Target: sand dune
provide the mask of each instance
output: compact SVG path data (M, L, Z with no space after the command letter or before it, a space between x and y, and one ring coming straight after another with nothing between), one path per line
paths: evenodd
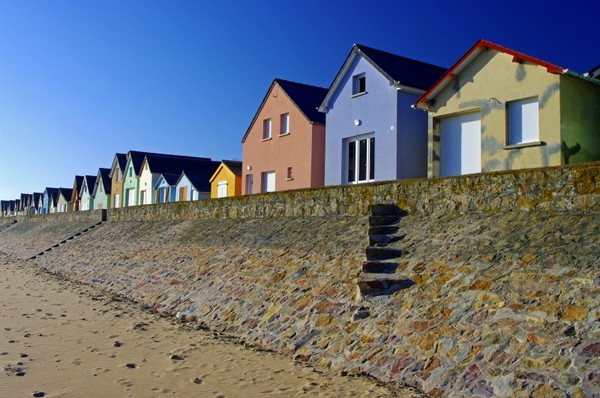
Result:
M360 397L419 396L410 392L400 392L387 386L377 385L364 378L349 378L313 370L271 353L256 351L216 337L205 331L196 330L176 321L159 317L132 304L88 287L61 280L38 269L34 265L0 254L0 363L4 366L0 381L0 397L159 397L166 396L189 397Z

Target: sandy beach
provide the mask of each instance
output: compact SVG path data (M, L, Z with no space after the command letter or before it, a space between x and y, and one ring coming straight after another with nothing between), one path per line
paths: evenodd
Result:
M213 335L209 332L195 329L174 319L163 318L126 301L85 286L62 280L26 262L0 254L0 289L1 295L0 324L0 359L4 369L0 378L0 397L155 397L162 396L201 397L363 397L418 396L417 394L394 391L387 386L378 385L365 378L350 378L302 366L276 354L254 350Z

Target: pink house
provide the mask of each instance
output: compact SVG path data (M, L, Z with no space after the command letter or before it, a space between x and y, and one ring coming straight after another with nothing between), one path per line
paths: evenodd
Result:
M247 194L324 186L325 115L317 110L327 93L327 89L288 81L275 78L242 140L243 147L242 172L242 193Z

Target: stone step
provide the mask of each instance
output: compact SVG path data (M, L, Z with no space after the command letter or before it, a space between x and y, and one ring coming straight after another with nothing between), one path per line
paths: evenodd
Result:
M401 210L395 205L391 204L376 204L371 206L371 214L375 216L380 215L399 215L401 214Z
M399 226L370 226L368 230L368 234L371 235L392 235L396 234L399 230Z
M396 258L400 257L402 254L402 250L394 248L380 247L369 246L366 250L366 255L367 261L380 260L384 260Z
M382 274L370 274L366 273L358 278L357 285L360 293L363 297L384 295L388 295L415 285L414 281L406 276L398 275L383 276Z
M395 273L399 263L394 262L382 261L364 261L362 267L362 271L366 273L378 273L391 274Z
M394 243L400 241L404 239L405 235L390 234L369 234L369 244L373 246L377 245L378 246L386 245Z
M397 225L400 220L400 216L394 215L389 216L385 215L387 216L369 216L369 226L384 226Z

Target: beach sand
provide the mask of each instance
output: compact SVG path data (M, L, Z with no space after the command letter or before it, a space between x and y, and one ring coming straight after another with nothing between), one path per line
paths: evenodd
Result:
M342 377L326 371L318 371L295 363L290 359L272 353L257 351L178 322L144 310L134 304L86 286L63 280L40 269L30 263L0 253L0 362L3 368L0 378L0 397L160 397L165 396L188 397L415 397L420 395L407 391L395 390L367 379Z

